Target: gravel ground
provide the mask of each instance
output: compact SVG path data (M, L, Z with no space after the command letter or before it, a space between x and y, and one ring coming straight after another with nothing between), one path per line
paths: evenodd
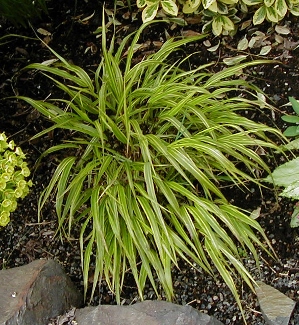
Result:
M81 291L82 289L82 277L78 244L78 229L74 231L73 238L68 241L61 241L59 236L54 237L57 226L53 202L49 202L43 213L41 223L37 223L37 205L39 194L48 182L56 166L57 157L51 157L40 164L38 168L33 168L41 152L66 136L63 132L48 135L35 141L29 141L32 136L47 126L47 122L42 119L29 107L10 99L2 100L0 112L0 131L4 130L25 150L30 165L34 170L33 179L35 185L30 194L19 204L19 208L12 216L12 221L7 227L0 229L0 268L9 268L23 265L37 258L53 258L61 263ZM261 280L273 286L294 300L299 301L299 278L298 251L299 239L297 229L290 228L289 223L293 207L293 202L276 198L273 191L265 189L260 193L259 189L252 185L250 193L244 193L237 189L227 190L227 197L234 204L250 211L260 207L261 211L260 221L272 243L278 259L273 259L260 252L261 260L259 273L251 257L244 258L244 263L257 280ZM48 29L52 34L50 45L59 53L75 63L92 70L98 60L98 54L85 50L98 42L93 32L100 24L101 8L96 7L92 0L79 7L75 16L70 2L56 3L50 0L50 11L51 19L45 17L43 22L37 22L34 27ZM241 315L230 292L218 276L211 278L196 268L182 262L179 270L173 269L173 278L175 290L175 302L181 304L189 304L201 311L214 316L225 324L242 324ZM266 39L274 47L268 57L277 58L284 64L273 66L259 66L250 71L250 78L264 90L277 108L286 111L287 96L299 97L298 70L298 50L294 50L298 41L299 29L298 20L290 18L282 23L291 30L282 44L275 44L275 31L270 29ZM42 98L54 89L36 74L21 75L18 79L12 77L22 68L31 62L41 62L49 58L49 51L42 47L39 42L21 39L17 39L5 46L0 46L1 63L0 88L0 99L17 93ZM222 38L219 48L212 53L205 44L187 48L185 52L199 50L202 54L193 60L194 65L215 61L220 61L224 58L236 54L237 43L245 34L253 36L254 30L245 30L234 38ZM240 279L236 279L248 322L252 325L265 324L260 312L256 297ZM272 112L262 112L250 117L270 125L274 124L281 128L285 127L280 119L281 112L277 110ZM131 304L139 300L132 278L128 273L122 298L122 304ZM92 304L115 304L115 298L103 281L98 294L93 299ZM143 41L165 41L164 26L149 30ZM126 20L120 15L119 19L123 24L119 29L126 33L135 29L140 23L140 18L135 21ZM17 30L6 22L2 22L0 32L9 33L21 33L28 36L33 36L32 30ZM149 285L144 292L144 299L163 299L163 292L157 298ZM299 309L298 304L289 324L299 324ZM94 12L94 17L84 25L78 17L87 17ZM167 30L170 35L182 33L182 27ZM260 47L246 52L252 57L259 53ZM268 162L274 167L283 158L277 157ZM189 25L184 31L198 31L197 25ZM269 26L265 25L258 30L267 33ZM211 45L217 44L218 39L210 38ZM212 69L218 70L222 65L214 65ZM156 50L152 44L148 50Z

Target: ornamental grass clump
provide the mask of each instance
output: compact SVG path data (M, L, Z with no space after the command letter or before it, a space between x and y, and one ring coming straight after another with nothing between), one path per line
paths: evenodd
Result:
M221 190L221 185L235 184L246 188L246 182L257 182L255 173L259 170L270 170L255 150L260 147L278 149L267 137L266 132L280 136L279 131L252 121L238 114L240 110L256 109L260 103L253 87L244 80L229 79L242 69L265 61L244 63L213 74L206 71L208 64L186 72L179 66L184 60L173 64L167 63L168 57L187 43L203 40L204 36L199 36L176 40L169 38L157 52L133 64L133 56L141 33L151 23L146 23L133 35L126 36L116 51L113 39L109 47L106 42L105 27L102 36L102 59L92 78L85 70L68 62L52 50L59 62L50 64L31 64L27 68L40 70L53 81L67 96L63 99L36 100L20 96L53 123L52 127L35 136L41 136L56 128L70 130L71 137L66 141L47 150L42 157L62 150L67 157L61 160L50 182L41 195L39 203L39 218L42 209L49 198L55 200L59 229L64 236L71 236L75 223L81 227L80 242L85 291L88 286L89 273L92 266L93 280L92 295L101 279L105 280L120 302L122 289L127 271L133 275L141 300L146 282L150 282L158 297L162 294L159 290L160 285L167 299L173 299L174 293L171 270L182 260L210 274L217 269L241 306L235 283L237 273L252 288L252 277L243 265L239 252L241 248L253 256L258 264L257 246L266 249L263 243L269 243L261 226L246 213L228 202ZM248 100L240 93L250 92L255 99Z
M30 175L30 171L25 160L24 162L25 156L20 147L15 146L14 140L7 142L7 138L4 133L0 133L0 226L4 227L10 222L10 213L16 210L17 206L17 200L25 197L29 193L29 189L32 185L32 181L25 179Z

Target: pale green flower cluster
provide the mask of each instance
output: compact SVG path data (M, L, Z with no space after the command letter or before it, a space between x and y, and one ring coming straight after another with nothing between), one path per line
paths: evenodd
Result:
M24 179L31 174L26 162L24 162L25 156L21 149L15 145L14 141L7 142L7 138L4 133L0 133L0 226L6 226L10 220L10 213L16 210L17 206L17 199L23 198L27 195L32 184L31 180L28 181Z

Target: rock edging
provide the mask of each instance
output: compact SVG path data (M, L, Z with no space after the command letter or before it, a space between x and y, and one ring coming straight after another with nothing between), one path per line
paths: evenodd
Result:
M120 306L102 305L95 307L87 307L81 308L83 304L83 298L81 294L64 271L60 264L52 260L46 260L40 259L20 267L0 271L0 325L45 325L54 324L65 325L69 324L84 325L138 325L142 324L151 325L225 325L214 317L200 312L188 305L182 306L163 301L146 301L127 306ZM295 305L295 302L266 284L258 283L257 294L266 323L272 325L288 325L289 319ZM277 302L284 302L284 308L279 313L279 308L273 305L273 299ZM56 319L55 323L48 323L52 320ZM273 308L276 312L273 315Z

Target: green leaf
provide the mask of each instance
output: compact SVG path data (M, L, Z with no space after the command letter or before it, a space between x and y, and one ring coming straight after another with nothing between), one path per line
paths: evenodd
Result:
M176 4L173 0L162 0L161 3L163 9L166 13L171 15L176 16L178 15L178 8Z
M267 11L266 12L267 7L263 5L263 6L260 7L255 13L253 17L253 24L256 25L260 24L265 20Z
M298 182L299 180L299 157L298 157L279 166L265 179L265 181L273 183L278 186L288 187L288 186Z
M298 135L299 135L299 126L289 126L283 133L284 136L289 137L294 137Z
M291 150L299 149L299 138L297 139L296 139L282 146L284 148L282 149Z
M299 101L297 101L294 97L290 97L288 98L292 105L293 109L299 117Z
M285 115L281 117L281 119L287 122L292 123L299 123L299 116Z
M297 181L291 182L293 183L289 185L280 193L280 197L281 196L293 199L299 200L299 180L297 176Z

